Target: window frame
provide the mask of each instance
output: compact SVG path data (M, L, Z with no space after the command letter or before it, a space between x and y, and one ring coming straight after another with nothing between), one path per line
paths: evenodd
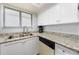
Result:
M21 12L21 16L20 14L21 18L21 27L29 27L27 25L25 26L22 25L22 19L23 13L26 14L27 14L29 13ZM31 19L33 18L30 18L30 21L33 21ZM30 25L32 26L32 22L30 22L31 24ZM33 16L29 14L31 17Z
M30 17L31 21L31 28L32 26L32 14L24 11L19 10L12 8L4 6L3 7L3 28L7 28L8 27L9 29L9 26L6 26L5 23L5 19L6 21L5 16L5 10L8 9L19 12L19 26L18 27L20 28L22 28L22 13L30 14L31 18ZM12 28L14 28L13 25ZM16 28L17 28L17 26L15 27ZM26 25L26 27L27 27L27 26Z

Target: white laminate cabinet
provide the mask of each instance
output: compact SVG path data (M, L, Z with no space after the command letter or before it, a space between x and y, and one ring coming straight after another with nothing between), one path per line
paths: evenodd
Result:
M78 17L78 3L60 3L58 4L57 4L51 7L43 12L39 14L38 15L38 25L49 25L58 24L71 23L79 22Z
M3 21L4 19L4 26L7 27L20 27L20 22L19 17L20 19L19 12L11 9L5 8L5 12L4 10L5 14L4 16L3 14L4 18Z
M47 25L56 24L56 22L58 14L57 15L58 11L58 6L56 5L57 6L53 6L45 11L39 14L38 15L38 19L37 17L38 21L38 25Z
M46 45L40 41L39 44L39 51L40 55L54 55L54 49L51 48Z
M60 22L57 22L61 24L64 23L68 23L79 22L78 17L78 3L60 3L62 4L58 4L58 12L59 10L58 16L58 20L56 20Z
M23 13L21 13L21 19L22 23L21 21L22 27L31 27L31 14Z
M38 51L38 38L36 37L32 37L34 38L30 38L23 40L16 41L7 43L1 44L1 55L32 55L40 53Z
M55 55L79 55L79 52L73 50L63 46L58 44L55 44Z
M14 41L16 42L12 42L1 44L1 55L18 55L19 53L19 55L23 54L22 51L23 51L22 42L23 41L16 41L18 42Z
M0 56L1 54L1 44L0 46Z
M39 41L38 37L31 37L33 38L29 38L27 42L26 40L23 44L23 54L26 55L35 55L39 53L39 49L38 45Z

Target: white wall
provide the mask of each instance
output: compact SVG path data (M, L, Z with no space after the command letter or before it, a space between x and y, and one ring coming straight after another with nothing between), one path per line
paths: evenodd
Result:
M1 18L1 4L0 6L0 20ZM0 24L0 29L1 27L1 23ZM1 19L0 21L1 22Z
M1 28L0 31L0 33L5 33L16 32L22 32L24 30L21 28Z
M66 24L56 25L52 25L44 26L44 31L53 32L55 32L65 33L72 34L78 34L79 36L79 23L75 23L71 24Z
M32 17L32 29L33 31L37 31L38 30L37 25L37 14L33 14Z

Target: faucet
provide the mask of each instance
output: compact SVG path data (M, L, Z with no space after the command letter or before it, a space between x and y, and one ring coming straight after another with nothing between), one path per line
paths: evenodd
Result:
M28 33L28 27L23 27L23 34L26 34L26 32ZM27 31L26 31L27 30Z
M34 35L28 31L28 27L23 27L23 33L19 35L21 36L19 37L23 37L29 35ZM27 29L27 33L26 31Z

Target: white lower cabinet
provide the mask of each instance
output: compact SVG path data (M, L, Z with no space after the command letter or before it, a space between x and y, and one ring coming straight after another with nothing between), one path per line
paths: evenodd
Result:
M34 38L29 38L31 39L23 43L23 53L26 55L35 55L39 53L39 49L38 45L39 41L38 37L32 37Z
M1 55L13 55L22 54L23 49L22 46L22 41L17 41L19 42L12 42L1 44Z
M22 40L12 42L1 44L1 55L31 55L39 53L38 52L38 46L37 48L38 44L38 38L36 37L32 37L34 38L30 38Z
M40 55L54 55L54 49L51 48L46 45L40 41L39 44L39 51Z
M55 44L55 55L78 55L79 53L73 50L63 46L58 44Z

